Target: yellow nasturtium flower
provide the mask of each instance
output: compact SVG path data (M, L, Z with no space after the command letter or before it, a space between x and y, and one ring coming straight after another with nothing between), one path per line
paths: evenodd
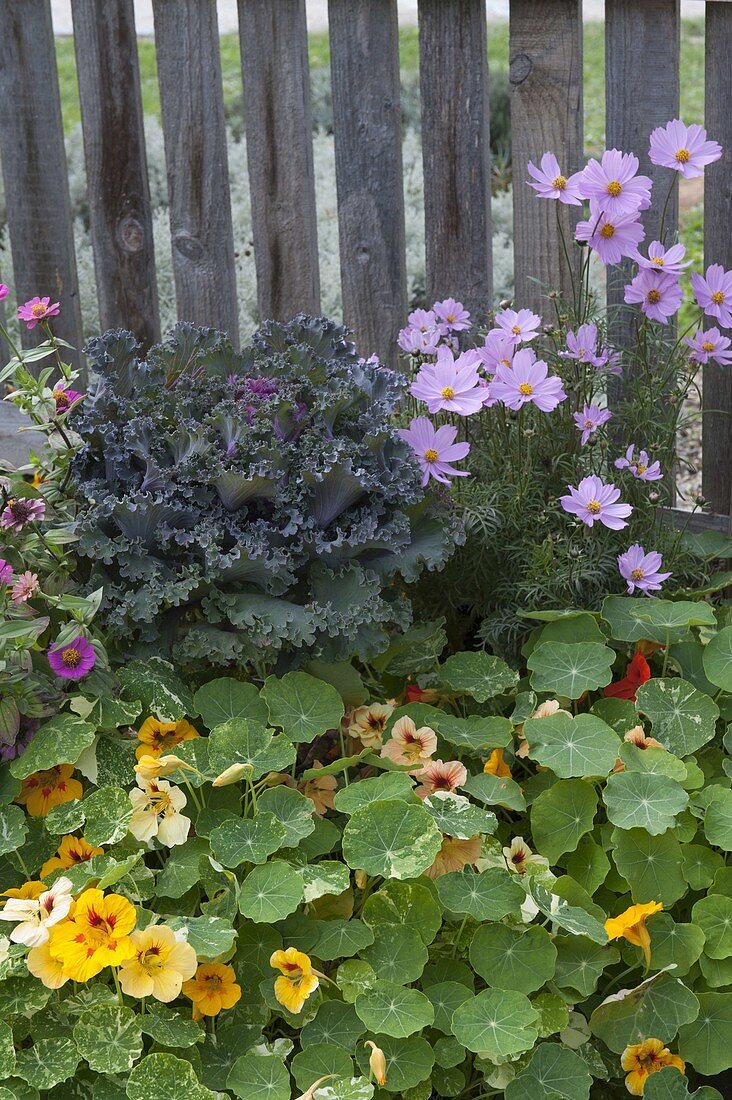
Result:
M504 751L500 748L496 748L491 753L490 757L486 762L483 770L485 774L492 774L499 777L512 778L511 769L504 759Z
M45 817L53 807L82 798L83 790L81 783L73 777L74 768L68 764L59 764L50 769L34 773L22 781L21 790L14 800L18 804L25 806L29 816Z
M193 978L183 983L182 991L193 1003L193 1019L199 1019L203 1016L216 1016L224 1009L232 1008L241 998L241 987L235 982L236 975L233 967L220 963L212 962L199 965Z
M306 1000L319 987L319 975L314 971L309 956L293 947L283 950L275 951L270 958L270 965L281 971L282 976L276 979L274 985L275 996L278 1002L295 1015L301 1011Z
M173 930L164 925L156 925L132 933L130 937L134 948L134 955L122 963L119 974L120 985L124 993L137 998L152 997L164 1003L172 1001L181 993L183 982L193 977L197 968L197 958L193 947L186 942L178 940Z
M159 757L173 749L183 742L199 736L198 732L190 723L185 720L170 722L163 722L151 715L143 723L138 732L139 743L136 754L138 760L147 755Z
M135 908L125 897L113 893L105 896L101 889L88 889L81 894L74 904L69 918L52 929L49 943L51 956L62 964L64 974L76 981L85 982L99 973L107 966L117 966L133 956L135 950L130 935L136 924Z
M629 1094L636 1096L643 1096L648 1076L666 1067L673 1067L683 1074L685 1070L685 1062L677 1055L671 1053L661 1040L650 1038L638 1044L627 1046L621 1057L621 1066L627 1073L625 1084Z
M93 847L83 837L65 836L62 840L57 850L57 855L49 859L43 864L40 874L44 878L55 870L62 869L68 869L86 861L96 855L103 854L103 849L99 847Z
M643 951L647 970L650 966L651 961L650 942L650 935L646 927L647 918L662 910L663 904L655 901L647 903L633 905L616 917L606 919L605 928L610 941L623 937L630 943L640 947Z

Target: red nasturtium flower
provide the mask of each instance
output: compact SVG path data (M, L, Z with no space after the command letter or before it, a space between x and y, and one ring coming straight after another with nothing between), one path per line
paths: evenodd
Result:
M626 668L626 676L620 680L607 686L604 690L604 696L635 701L638 688L652 677L649 664L643 655L638 649Z

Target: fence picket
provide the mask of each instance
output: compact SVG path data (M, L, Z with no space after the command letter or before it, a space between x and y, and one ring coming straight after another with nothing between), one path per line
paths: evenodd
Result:
M419 0L420 75L425 212L427 302L449 295L460 299L477 318L492 306L492 246L490 196L490 129L485 0Z
M394 363L396 336L404 321L407 307L405 230L401 138L398 25L396 0L329 0L329 18L343 310L346 323L354 329L363 354L377 353L385 363Z
M83 342L79 297L55 50L49 0L5 0L0 7L0 148L17 299L20 303L36 295L49 295L61 302L61 314L52 321L54 333L80 349ZM22 346L33 347L45 337L40 327L29 333L22 325ZM69 355L77 363L81 363L81 355Z
M512 130L512 165L514 184L514 224L515 298L517 305L548 313L547 291L559 289L567 296L571 296L571 282L562 251L554 203L538 201L534 192L526 185L528 160L538 163L544 151L554 151L566 176L579 169L583 154L582 18L581 0L510 0L510 67ZM558 208L566 240L570 241L576 216L566 205Z
M238 0L239 22L245 107L246 133L259 313L263 317L285 320L302 311L319 314L320 298L315 193L305 0Z
M130 329L146 349L160 339L160 329L149 186L148 181L133 0L119 0L110 6L102 0L71 0L84 142L89 210L101 328L122 327Z
M215 0L152 0L168 185L173 262L178 318L216 327L228 333L233 342L238 343L238 317L233 237L218 30Z

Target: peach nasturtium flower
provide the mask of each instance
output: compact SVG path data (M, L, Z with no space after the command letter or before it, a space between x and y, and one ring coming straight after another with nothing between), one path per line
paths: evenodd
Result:
M398 764L410 766L412 774L417 774L437 750L437 736L430 727L417 728L413 720L405 714L394 725L391 732L391 739L384 744L381 750L381 756L389 759Z
M395 707L388 704L373 703L355 708L346 718L346 732L351 738L360 740L363 746L367 748L378 748L382 745L383 732Z
M97 975L107 966L118 966L134 954L134 946L129 936L136 924L136 913L133 905L124 897L114 893L106 895L100 889L87 889L75 902L70 918L52 928L49 944L51 956L63 964L63 973L77 981L84 982Z
M605 929L610 941L623 937L632 944L640 947L643 951L647 970L650 968L651 959L650 944L650 935L646 927L647 918L662 910L663 903L653 902L633 905L616 917L608 918L605 923Z
M478 835L468 839L459 839L443 835L441 848L433 862L424 873L429 877L434 879L452 871L457 871L469 864L474 864L480 856L482 848L482 838Z
M281 976L275 980L274 991L277 1001L292 1013L299 1013L308 997L318 988L320 975L314 971L310 957L293 947L282 950L277 950L270 956L270 966L281 971Z
M458 760L444 762L440 759L428 762L417 775L421 785L413 792L421 798L425 798L437 791L452 793L467 782L468 772L464 765Z
M183 742L199 736L198 731L188 722L184 719L172 722L163 722L151 715L143 723L138 732L138 739L140 743L135 751L138 761L142 756L149 755L159 757Z
M636 1096L643 1096L648 1076L666 1067L672 1067L685 1074L685 1062L677 1055L670 1052L659 1039L649 1038L638 1044L628 1045L621 1056L621 1066L627 1073L625 1084L629 1094Z
M45 817L53 807L82 798L83 790L81 783L73 777L74 768L68 764L60 764L50 769L34 773L22 781L21 790L14 800L18 804L25 806L29 815L36 817Z
M387 1077L386 1072L386 1060L384 1051L380 1048L372 1040L368 1040L364 1043L364 1047L371 1047L371 1052L369 1062L370 1073L374 1078L379 1086L385 1086Z
M498 777L512 778L512 773L510 768L504 759L504 750L500 748L496 748L492 752L485 764L483 770L485 774L492 774Z
M148 781L166 776L180 769L195 771L195 768L174 754L169 754L157 756L144 753L138 756L138 761L134 769L137 776L142 779Z
M299 784L297 789L313 802L315 813L319 816L324 816L328 809L334 809L334 798L339 784L333 775L324 775L312 778ZM316 759L312 765L315 770L324 766Z
M55 871L61 869L68 869L86 861L97 855L103 854L103 849L89 844L83 837L64 836L57 850L57 855L50 858L43 864L40 873L43 878Z
M510 846L502 849L508 870L520 874L525 874L528 866L533 865L549 866L548 860L534 853L522 837L518 836L513 839Z
M193 1003L193 1019L199 1019L203 1016L216 1016L224 1009L232 1008L241 998L241 987L235 982L236 975L233 967L221 963L212 962L199 965L193 978L184 982L181 990Z
M193 977L197 968L197 958L193 947L186 942L178 939L172 929L164 925L155 925L142 930L133 932L130 937L134 948L134 955L122 963L119 973L120 986L125 993L136 998L152 997L164 1003L172 1001L181 993L183 982Z

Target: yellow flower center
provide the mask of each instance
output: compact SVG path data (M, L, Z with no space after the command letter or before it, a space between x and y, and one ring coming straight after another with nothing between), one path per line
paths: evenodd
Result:
M451 399L455 397L455 390L451 387L447 386L441 390L441 394L442 398L447 399Z
M665 262L664 257L653 257L651 261L653 264L659 267L663 267Z
M654 288L648 291L647 297L648 303L655 304L659 302L661 297L660 293L658 289Z
M521 329L519 325L514 325L511 330L511 331L514 335L518 335L521 333Z
M168 792L152 788L148 793L148 807L158 815L165 814L168 810L173 808L171 800Z
M607 222L600 230L600 234L603 238L608 239L613 237L615 232L615 226Z
M429 449L424 452L424 456L425 460L429 463L433 463L437 461L438 457L438 452L434 449Z
M533 388L531 384L525 382L520 384L518 388L520 393L527 396L533 394Z
M566 189L567 183L567 178L560 174L552 182L552 188L562 191Z
M608 182L606 190L608 194L613 197L616 197L621 194L622 190L622 186L620 182L616 180Z
M587 510L589 513L594 515L597 514L601 511L601 505L599 501L595 499L591 499L587 504Z
M642 568L636 568L631 571L631 579L636 582L642 580L644 575Z
M446 315L446 321L451 324L454 323L455 319L455 315L451 313Z
M62 655L62 660L64 665L69 668L75 668L79 665L81 658L79 651L72 647L65 650Z
M31 313L36 317L43 317L46 311L46 307L41 303L36 303L31 308Z
M642 474L646 472L647 468L647 466L641 463L637 463L636 465L636 469L638 474Z
M713 342L709 341L702 342L702 348L705 352L709 352L713 351L715 346Z
M723 291L717 291L712 294L712 300L715 304L720 305L724 302L725 298Z
M676 161L680 163L684 164L689 162L691 156L690 151L686 148L681 148L676 151L675 156Z

